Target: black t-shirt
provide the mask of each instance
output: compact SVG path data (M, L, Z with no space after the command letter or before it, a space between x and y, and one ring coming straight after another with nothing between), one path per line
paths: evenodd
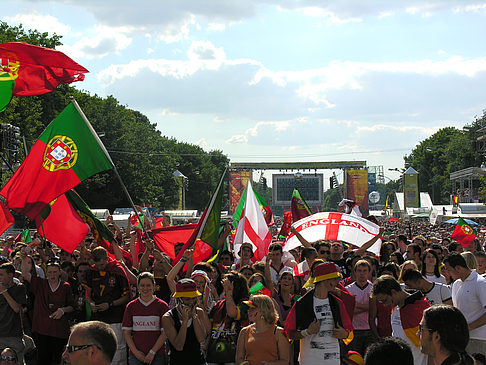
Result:
M22 337L22 330L20 324L20 317L19 313L15 313L8 303L3 294L0 294L0 337ZM19 283L14 282L12 287L8 288L8 293L18 304L25 305L27 300L26 295L26 289L24 285Z
M170 301L171 296L171 292L167 282L167 278L165 275L163 278L157 277L155 277L155 289L154 294L159 298L167 303L171 302Z
M96 304L109 303L122 297L128 294L129 290L128 280L120 275L108 272L94 270L90 270L87 274L87 285L91 290L91 299ZM122 323L125 305L120 306L113 306L105 311L93 313L91 319L95 320L99 320L109 324L114 323Z

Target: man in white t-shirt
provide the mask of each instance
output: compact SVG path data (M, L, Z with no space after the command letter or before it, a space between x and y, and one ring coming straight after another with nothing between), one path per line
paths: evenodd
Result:
M444 261L447 270L455 281L452 290L452 297L453 305L459 309L464 315L468 323L470 334L470 340L466 349L468 353L481 353L486 356L486 279L480 275L474 270L469 269L463 256L453 251Z
M353 269L356 278L355 282L345 287L351 294L355 296L355 304L352 322L354 335L354 339L348 346L347 350L355 351L364 356L366 349L375 339L373 334L370 328L368 319L369 303L370 293L371 295L372 283L368 280L371 276L371 266L367 260L358 260Z
M423 277L419 271L412 269L408 269L402 274L402 279L406 287L412 289L421 291L425 296L427 300L431 306L435 304L443 304L452 305L452 296L450 288L446 285L440 283L432 282Z

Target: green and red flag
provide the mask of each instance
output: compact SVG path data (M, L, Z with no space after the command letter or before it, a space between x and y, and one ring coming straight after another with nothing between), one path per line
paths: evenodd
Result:
M68 83L84 80L84 74L90 72L61 52L53 49L33 45L21 42L0 43L0 111L3 111L10 101L13 96L28 96L44 94L55 90L60 83Z
M175 260L176 261L180 260L185 250L195 245L193 259L194 264L201 261L205 261L217 252L220 226L223 189L223 181L226 175L226 168L221 177L218 185L200 219L190 238L188 239L183 248Z
M41 135L21 165L0 192L7 202L7 207L25 215L33 221L46 206L56 198L96 173L113 168L113 163L102 143L91 125L74 101L68 105L49 125Z
M31 243L32 241L32 240L29 228L25 229L17 235L14 241L16 242Z
M286 240L290 232L290 228L292 224L292 212L290 211L285 211L284 213L283 222L279 233L278 238Z
M249 294L252 295L266 295L270 297L272 297L272 295L269 289L265 287L263 283L261 282L259 282L257 283L249 289Z
M477 234L476 230L463 219L459 217L456 226L450 237L459 243L465 248L476 238Z
M300 194L298 190L294 188L292 196L291 202L292 222L296 222L301 219L306 217L312 215L312 213L305 201Z
M254 188L253 191L256 197L261 210L265 219L268 227L274 224L274 218L273 213L270 207L261 196ZM246 196L248 184L247 184L242 194L239 202L237 206L233 215L233 225L235 229L238 227L239 220L240 220L243 212L244 204L246 200Z
M70 203L65 194L63 194L52 201L35 219L39 234L67 252L72 253L83 240L90 229Z

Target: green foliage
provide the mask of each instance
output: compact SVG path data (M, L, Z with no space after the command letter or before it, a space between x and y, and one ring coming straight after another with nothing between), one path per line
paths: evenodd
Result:
M339 187L337 188L329 189L323 193L323 202L322 211L326 212L327 211L337 211L339 202L342 200L341 193L340 195L339 189L343 190L343 185L339 185Z
M57 89L44 95L19 98L14 97L4 113L0 113L0 123L8 123L20 127L20 134L26 138L29 149L45 128L65 107L73 96L97 132L104 135L101 139L109 152L120 175L135 204L147 203L165 209L175 209L178 199L178 181L171 175L177 169L189 178L186 196L186 208L202 210L208 202L218 183L221 175L230 160L219 150L206 152L200 147L163 136L143 113L125 108L112 96L103 98L80 91L69 85L61 84ZM111 210L117 207L129 207L129 202L114 171L108 171L97 175L81 183L76 189L91 208L107 208ZM6 23L0 22L0 38L2 42L20 41L53 48L58 45L61 37L56 35L49 37L47 33L40 33L36 31L26 31L21 27L9 27ZM227 207L228 195L226 186L223 200ZM10 174L3 174L2 183L6 182Z
M41 46L49 48L54 48L62 44L60 41L62 36L55 34L51 36L46 32L42 33L36 30L24 30L22 25L16 26L14 27L10 26L5 22L0 21L0 43L13 42L23 42L28 43L34 45Z
M406 166L410 166L419 172L419 187L420 191L426 191L430 193L434 204L440 204L448 202L451 190L450 173L464 168L476 166L480 163L480 156L474 151L474 137L471 136L471 132L467 132L459 130L453 127L447 127L441 129L433 135L420 143L413 149L411 154L404 157Z

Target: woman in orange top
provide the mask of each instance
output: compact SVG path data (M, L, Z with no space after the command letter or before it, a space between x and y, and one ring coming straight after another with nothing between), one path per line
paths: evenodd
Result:
M241 330L238 338L236 356L236 364L259 365L280 365L289 364L290 354L290 346L282 328L277 326L278 315L271 298L265 295L256 295L251 297L250 301L243 302L249 306L248 316L252 324L246 327Z

